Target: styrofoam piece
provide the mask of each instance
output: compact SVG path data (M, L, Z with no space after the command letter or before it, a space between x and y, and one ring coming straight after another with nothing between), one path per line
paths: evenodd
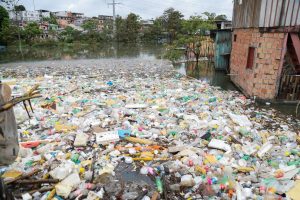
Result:
M225 143L225 141L214 139L212 139L208 145L208 147L222 150L227 151L231 151L231 146L229 144Z
M229 113L229 115L233 122L239 125L240 126L247 127L251 127L252 125L252 124L249 120L247 116L243 115L238 115L231 113Z
M78 133L80 134L77 134L74 142L74 146L77 147L82 146L86 146L87 144L87 143L89 136L87 134L83 133Z
M72 187L72 189L76 188L80 183L81 181L79 176L78 173L73 173L71 174L64 179L61 183L61 184L68 185Z
M74 189L79 185L81 181L79 175L77 173L73 173L68 176L62 181L55 186L56 192L59 195L65 198L67 198L73 189Z
M28 193L24 193L26 194L22 194L22 199L25 200L32 200L32 196Z
M97 144L107 144L111 142L115 142L120 140L118 133L115 131L109 131L107 132L94 133L96 134L96 140Z
M188 174L183 176L182 175L180 185L182 186L191 187L195 185L195 182L192 175Z
M68 185L64 185L64 184L59 183L55 185L56 194L65 198L69 198L68 197L72 190L72 187Z

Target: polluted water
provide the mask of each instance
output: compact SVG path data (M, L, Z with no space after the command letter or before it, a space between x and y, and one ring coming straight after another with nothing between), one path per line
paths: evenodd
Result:
M253 102L237 91L224 91L203 81L188 78L176 73L169 62L137 59L117 59L113 61L105 59L98 63L70 65L56 63L48 66L26 67L22 65L2 69L2 78L10 83L14 95L22 94L29 88L38 84L42 97L32 100L33 113L29 117L21 104L14 107L18 129L20 147L17 159L10 165L1 168L0 173L8 191L17 199L29 200L70 199L125 199L147 200L164 199L236 199L240 200L253 199L299 199L300 177L299 170L300 164L299 121L289 117L278 117L274 109L261 109L251 106Z

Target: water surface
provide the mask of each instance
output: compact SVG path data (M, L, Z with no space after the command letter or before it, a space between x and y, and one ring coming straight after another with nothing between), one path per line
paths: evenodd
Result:
M57 46L29 47L23 47L22 54L21 54L16 46L12 47L8 47L6 51L0 53L0 63L10 63L5 66L14 66L14 62L18 66L22 61L33 66L42 64L46 66L52 64L56 65L56 61L63 61L59 64L66 65L70 65L76 63L76 65L89 64L93 65L97 64L97 59L110 58L112 59L111 64L113 65L113 59L120 58L136 59L134 58L144 59L146 63L149 60L153 60L162 59L166 50L163 45L147 44L84 44L76 43L74 44L61 44ZM238 90L236 86L230 81L230 78L225 71L215 71L213 61L203 60L196 65L196 62L182 62L173 64L175 69L180 73L200 80L204 80L214 86L218 86L225 90ZM256 106L268 109L273 108L287 115L291 115L295 116L296 105L280 104L272 104L271 106L267 106L258 102Z

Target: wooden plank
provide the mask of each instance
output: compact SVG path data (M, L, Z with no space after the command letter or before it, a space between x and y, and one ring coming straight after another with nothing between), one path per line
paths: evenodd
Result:
M280 63L276 79L276 95L274 96L278 96L278 93L280 89L279 86L282 74L283 66L284 62L284 58L287 50L287 44L288 34L285 34L284 41L282 45L281 56Z
M292 33L290 34L292 41L292 42L294 46L295 50L298 60L299 64L300 62L300 42L299 37L297 33Z

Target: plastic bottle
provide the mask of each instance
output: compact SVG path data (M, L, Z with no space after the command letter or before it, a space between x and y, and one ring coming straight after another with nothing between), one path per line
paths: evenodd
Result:
M158 192L161 193L163 192L163 185L161 180L160 177L157 176L155 180Z

